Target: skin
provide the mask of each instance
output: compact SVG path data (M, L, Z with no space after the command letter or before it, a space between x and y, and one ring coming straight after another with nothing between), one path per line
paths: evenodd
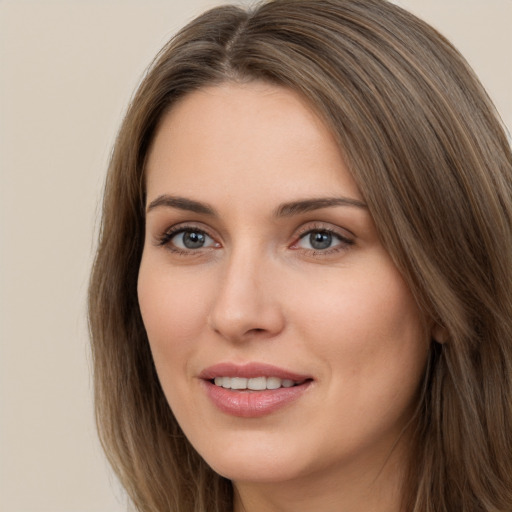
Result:
M285 88L256 82L245 84L224 84L190 93L164 116L155 136L147 164L147 230L138 283L139 301L157 371L169 404L189 440L215 471L233 480L235 489L235 511L398 511L402 479L407 458L407 429L426 364L428 337L412 295L380 241L371 216L328 128L300 96ZM199 375L206 367L223 362L245 363L257 361L311 376L313 382L297 400L270 414L257 418L240 418L220 411L206 394ZM279 205L305 199L342 197L362 203L336 205L275 217ZM205 203L215 210L215 215L153 202L165 194ZM203 248L184 247L183 227L205 235ZM333 232L329 248L313 248L309 233Z

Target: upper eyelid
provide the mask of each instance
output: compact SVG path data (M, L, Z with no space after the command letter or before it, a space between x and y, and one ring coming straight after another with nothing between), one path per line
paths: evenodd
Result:
M328 229L311 229L306 231L306 232L295 238L294 242L291 245L291 247L297 247L303 239L305 239L308 234L315 232L326 232L332 235L343 245L354 245L355 241L352 237L346 236L340 233L336 230ZM325 249L325 252L335 249L336 247ZM317 252L321 250L316 249L312 249ZM312 250L310 249L303 249L304 250Z
M313 221L312 223L306 223L297 230L297 234L295 236L301 237L311 232L316 231L327 231L331 233L335 234L343 238L356 238L356 235L351 231L346 228L339 226L333 224L329 222L326 223L317 221Z
M207 234L209 234L209 233L208 229L202 227L197 225L194 225L186 223L183 226L181 223L176 225L171 226L164 231L167 233L176 233L190 231L194 231L203 232Z
M179 222L181 223L174 224L168 227L162 231L162 235L168 234L177 234L181 232L192 231L196 231L201 232L207 235L212 238L216 238L216 235L212 234L211 229L205 227L202 223L192 222Z

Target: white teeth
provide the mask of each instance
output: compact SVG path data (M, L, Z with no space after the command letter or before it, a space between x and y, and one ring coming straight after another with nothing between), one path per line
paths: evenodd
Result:
M227 389L242 390L248 389L251 390L259 391L267 389L272 390L282 387L287 388L294 386L297 383L289 379L281 379L277 377L259 377L251 378L231 377L227 377L215 377L214 382L216 386L222 387Z
M246 378L233 377L232 379L231 377L231 389L247 389L247 383L248 379Z
M268 380L264 377L259 377L255 378L252 378L248 379L248 389L253 390L262 390L266 389L266 380Z
M277 389L282 386L281 385L282 380L276 377L268 377L267 380L267 389Z

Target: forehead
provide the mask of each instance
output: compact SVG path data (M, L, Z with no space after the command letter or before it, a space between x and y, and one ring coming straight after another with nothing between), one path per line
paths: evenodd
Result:
M180 193L214 193L222 183L225 192L250 195L256 192L273 196L286 193L302 195L326 194L328 190L342 188L345 196L361 197L356 185L346 168L341 151L328 127L309 104L297 93L287 88L260 82L252 82L246 84L228 83L202 89L186 95L163 117L152 144L146 168L148 195L157 194L161 188L179 189Z

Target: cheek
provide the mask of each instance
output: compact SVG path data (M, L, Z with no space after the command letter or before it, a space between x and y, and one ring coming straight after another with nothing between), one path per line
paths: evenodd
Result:
M296 304L296 317L301 319L303 345L313 353L316 362L320 358L321 376L319 386L324 394L312 416L321 419L319 428L327 438L340 440L336 446L327 446L326 459L338 449L342 452L370 445L382 438L393 441L408 421L416 404L418 390L423 377L428 353L428 345L419 310L411 294L396 270L392 268L371 275L366 272L345 273L345 278L314 288ZM336 404L327 409L324 404Z
M395 386L404 376L414 382L422 375L427 353L427 338L423 326L421 314L410 292L398 272L390 262L385 261L375 272L368 272L369 264L362 271L344 272L343 278L324 282L321 286L309 287L310 293L301 296L296 305L296 318L300 318L304 334L303 339L315 344L315 351L328 365L332 372L331 379L346 379L349 374L356 389L365 389L370 386Z
M138 298L142 316L157 369L160 375L168 366L176 370L176 366L185 364L186 354L194 349L194 344L190 340L197 340L206 323L208 310L204 284L193 278L185 272L178 273L172 272L170 268L163 269L152 263L143 259L139 273L138 286Z

